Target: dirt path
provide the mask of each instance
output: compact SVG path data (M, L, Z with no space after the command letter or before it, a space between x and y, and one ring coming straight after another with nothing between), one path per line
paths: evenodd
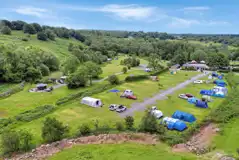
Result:
M179 144L175 145L172 149L173 152L193 152L198 154L202 154L208 151L207 150L207 149L210 145L212 138L216 135L219 130L216 126L216 125L211 123L204 127L202 127L199 133L193 136L192 137L188 142L183 144Z
M132 116L135 111L143 111L145 110L147 106L152 105L156 103L156 101L165 99L167 95L174 93L175 91L183 88L194 81L207 75L208 73L206 74L200 74L195 76L190 79L183 82L174 87L157 94L151 98L146 99L144 102L140 103L133 103L130 108L126 111L120 114L121 117Z
M104 134L96 136L94 136L82 137L74 139L67 139L55 142L50 144L42 145L34 149L30 152L24 154L16 155L10 159L13 160L41 160L51 156L54 154L59 152L63 150L63 149L70 148L75 145L96 144L119 144L127 142L132 142L140 144L146 144L153 145L157 143L157 139L152 135L140 133L134 134L127 134L121 133L123 134Z

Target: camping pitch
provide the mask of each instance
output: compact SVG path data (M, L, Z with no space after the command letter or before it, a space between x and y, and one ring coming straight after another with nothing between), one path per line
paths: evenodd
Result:
M173 115L172 114L172 118L178 119L184 121L192 123L192 122L196 121L196 117L195 119L194 115L192 115L192 114L180 111L175 111Z
M172 118L168 117L164 117L162 122L164 123L162 124L166 124L167 128L171 130L175 130L182 131L186 129L187 127L187 126L184 122L177 119Z

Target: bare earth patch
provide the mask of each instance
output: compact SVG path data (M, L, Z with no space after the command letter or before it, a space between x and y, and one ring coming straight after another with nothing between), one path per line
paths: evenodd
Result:
M180 144L176 144L178 145L173 146L172 151L175 152L193 152L199 154L205 153L211 142L212 138L216 135L219 130L216 126L216 125L211 123L206 126L202 127L199 133L195 135L186 143Z
M127 142L132 142L140 144L156 145L157 141L156 137L152 135L140 133L134 134L128 134L124 133L126 134L104 134L96 136L80 137L81 138L71 139L66 139L48 144L42 145L34 149L30 152L23 154L15 155L10 159L15 160L32 160L32 159L36 160L40 160L45 159L50 156L63 150L63 149L70 148L75 145L96 144L119 144Z

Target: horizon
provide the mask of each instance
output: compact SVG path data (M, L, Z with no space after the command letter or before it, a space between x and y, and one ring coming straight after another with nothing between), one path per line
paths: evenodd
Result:
M235 35L239 34L237 27L239 23L235 21L237 13L239 13L236 6L238 6L239 2L235 0L224 1L220 0L216 2L209 2L206 0L197 1L183 0L179 2L175 2L172 0L163 0L159 2L151 1L146 2L142 0L137 1L135 0L125 1L114 0L113 2L108 0L88 2L84 0L80 2L73 0L65 1L67 0L43 0L39 2L35 0L21 0L20 2L16 0L10 0L1 5L0 10L0 19L6 19L11 21L20 20L30 23L36 22L41 25L45 25L57 27L64 27L77 30L94 30L117 31L131 31L136 32L140 31L149 32L156 32L174 34L205 34L216 35L220 34L227 35Z

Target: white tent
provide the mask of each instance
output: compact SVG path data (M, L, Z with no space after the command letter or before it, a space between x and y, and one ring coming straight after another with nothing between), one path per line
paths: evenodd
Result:
M122 95L123 96L133 96L133 91L128 89L126 89Z
M103 104L100 99L97 99L89 97L84 97L81 101L81 103L89 106L96 107L102 107Z

